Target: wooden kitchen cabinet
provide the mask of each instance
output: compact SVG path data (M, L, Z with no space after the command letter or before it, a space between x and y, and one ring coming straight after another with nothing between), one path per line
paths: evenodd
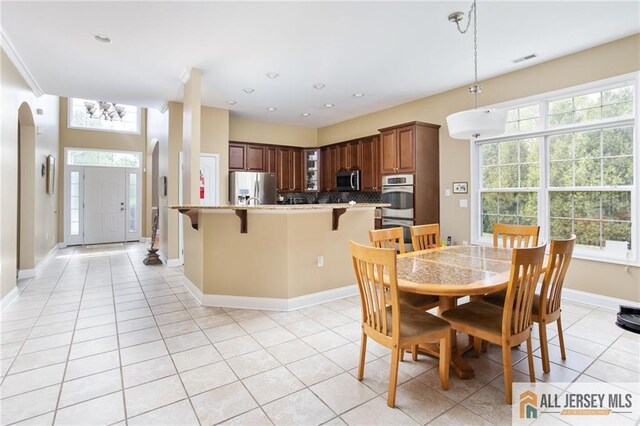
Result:
M265 149L265 171L268 173L277 173L277 168L276 164L277 162L277 148L274 146L267 146Z
M229 171L253 171L260 172L267 171L265 165L265 147L261 145L250 144L234 142L229 142Z
M337 153L339 166L338 165L339 170L352 170L361 168L361 145L359 140L355 140L344 144L338 145Z
M276 165L277 183L277 190L284 192L290 191L297 192L301 192L303 189L303 176L302 172L303 168L302 148L277 147Z
M361 160L360 164L361 176L361 191L380 191L381 179L379 163L379 142L380 138L377 136L371 136L361 140L360 144L361 152Z
M415 173L415 155L416 133L416 124L406 126L380 130L381 134L381 174Z
M380 170L382 175L397 174L412 174L414 178L414 223L418 225L432 223L439 223L440 219L439 212L440 193L439 176L439 125L420 122L411 122L391 127L380 129Z
M241 171L245 170L245 154L246 144L236 143L229 142L229 170L232 171L240 170Z

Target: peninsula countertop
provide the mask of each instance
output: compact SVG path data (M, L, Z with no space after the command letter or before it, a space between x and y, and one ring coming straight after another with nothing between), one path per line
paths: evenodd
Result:
M248 206L244 205L219 205L215 206L209 205L173 205L168 207L172 209L185 210L191 210L196 209L201 211L206 210L278 210L282 211L293 210L316 210L339 209L375 208L390 207L390 204L386 203L358 203L354 204L344 203L332 203L330 204L303 204L281 205L254 205Z

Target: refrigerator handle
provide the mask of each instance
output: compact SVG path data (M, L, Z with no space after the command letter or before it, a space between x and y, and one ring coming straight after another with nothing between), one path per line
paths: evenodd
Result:
M260 199L260 186L258 181L257 179L254 183L254 193L256 198Z

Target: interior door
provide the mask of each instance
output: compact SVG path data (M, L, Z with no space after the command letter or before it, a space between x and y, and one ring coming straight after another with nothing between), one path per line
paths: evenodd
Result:
M84 244L94 244L125 241L125 203L126 199L125 182L125 168L113 167L84 167Z

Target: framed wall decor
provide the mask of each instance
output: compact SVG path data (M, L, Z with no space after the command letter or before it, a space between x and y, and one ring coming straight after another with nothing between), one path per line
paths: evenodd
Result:
M46 161L46 190L47 194L54 194L55 182L55 157L52 155L48 155Z
M468 192L468 182L453 182L453 193L456 194L467 194Z

